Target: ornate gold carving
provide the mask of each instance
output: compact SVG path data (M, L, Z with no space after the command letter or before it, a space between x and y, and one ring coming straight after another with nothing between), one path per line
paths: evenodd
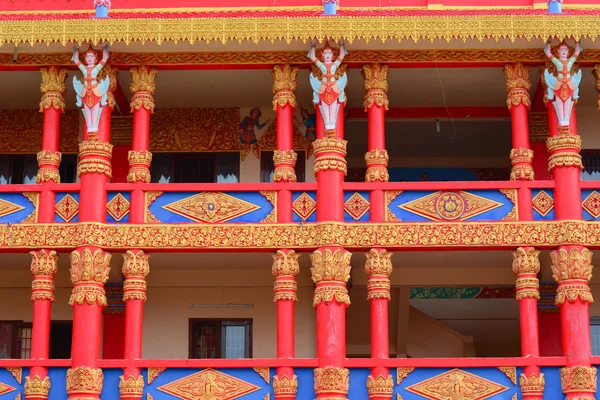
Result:
M566 300L573 304L578 298L583 302L593 303L593 298L589 288L588 283L592 276L592 253L588 248L574 246L569 248L562 247L555 251L551 252L553 278L558 282L558 287L555 301L556 305L564 304Z
M253 370L264 379L267 384L270 384L270 368L268 367L253 367Z
M519 382L522 394L525 395L537 395L542 396L544 391L545 381L544 374L538 375L534 373L530 374L528 377L522 373L519 378Z
M332 366L326 366L328 367L314 369L314 387L315 393L319 398L319 395L325 395L324 398L328 395L347 395L349 387L350 373L348 369Z
M510 110L512 106L517 107L522 104L529 109L531 105L530 97L528 92L531 87L531 83L529 79L529 72L532 67L525 66L520 62L516 62L518 63L505 65L503 70L506 80L506 89L508 93L507 98L507 105Z
M330 156L322 156L314 160L313 171L315 175L322 171L328 171L328 170L341 172L347 175L347 163L344 157Z
M467 400L484 400L503 392L507 391L508 387L496 383L492 381L459 369L454 369L408 387L405 389L408 391L429 399L434 399L445 398Z
M25 377L24 392L26 398L32 398L32 397L37 399L42 398L48 398L49 393L51 386L50 378L46 376L42 379L39 375L34 375Z
M362 73L364 80L364 89L365 93L364 106L366 111L374 105L381 107L388 111L389 103L387 96L388 86L387 76L388 78L388 66L380 64L368 64L363 66Z
M274 207L271 211L265 218L259 222L263 223L277 223L277 199L278 193L275 191L259 191L260 194L265 197L265 199Z
M598 94L598 98L597 102L599 112L600 110L600 64L593 65L593 69L592 73L595 78L596 82L595 83L595 88Z
M284 300L297 301L297 285L295 277L299 272L299 266L298 261L299 255L293 250L278 250L273 257L272 273L276 277L274 285L274 301Z
M63 68L59 69L54 66L47 68L41 68L42 83L40 87L42 94L42 98L40 104L40 112L53 108L58 111L64 111L65 106L64 95L66 87L65 83L67 75L67 70Z
M546 142L549 135L548 118L548 114L546 110L542 112L528 112L529 132L529 137L532 142ZM547 89L543 92L547 95ZM543 70L542 73L543 76Z
M391 222L398 222L400 221L391 210L390 207L391 202L395 200L402 192L403 191L387 191L385 192L386 204L386 221Z
M570 150L578 152L581 150L581 137L578 135L562 134L561 134L547 138L547 147L549 152L552 152L560 150Z
M527 298L533 298L539 301L539 282L536 276L540 272L539 251L532 247L519 247L513 254L513 264L512 268L514 273L517 274L516 287L516 299L521 300Z
M152 367L148 368L148 384L151 384L160 374L166 370L166 368L164 367Z
M387 151L379 149L375 149L370 151L365 154L365 159L367 167L367 171L365 177L366 182L389 182L389 174L387 169L389 157Z
M350 278L351 265L350 265L351 253L341 248L326 248L317 250L310 255L312 264L311 271L312 279L316 286L313 301L313 307L317 306L323 302L328 303L335 301L346 306L350 305L350 299L347 291L346 284Z
M273 109L277 111L277 106L283 108L288 104L293 108L297 108L295 93L297 86L296 78L299 70L298 67L293 67L289 64L274 66L272 73L273 81L273 90L274 96L273 105Z
M316 140L312 143L314 150L315 156L317 157L321 154L331 153L343 157L345 157L347 153L347 141L345 140L333 137L325 137Z
M101 80L105 79L107 76L109 79L109 85L107 93L107 105L110 109L114 109L116 104L114 93L116 91L118 82L118 69L110 64L105 65L98 75L98 79Z
M71 253L71 267L70 269L71 281L74 285L73 291L69 301L70 305L78 304L79 305L86 303L90 305L97 304L102 307L107 305L107 300L105 295L104 284L109 280L110 264L111 255L98 248L85 248L76 250Z
M130 375L125 378L124 376L120 376L119 381L119 390L121 397L137 397L141 398L143 394L144 386L144 380L143 376L134 377Z
M75 198L69 194L66 194L61 200L56 203L55 209L55 213L67 223L71 221L79 212L79 204Z
M5 367L6 370L14 377L16 381L20 384L22 383L22 371L23 371L22 367Z
M202 192L194 195L163 206L164 209L198 222L209 223L215 223L226 222L257 210L261 207L249 202L222 192Z
M133 150L128 152L128 158L130 169L127 178L127 182L130 183L142 182L143 183L150 183L151 178L150 171L150 167L152 159L152 153L146 150L134 151Z
M573 367L566 367L560 369L562 391L566 394L571 393L595 393L597 385L597 371L595 367L579 366L575 366Z
M505 374L510 381L511 381L513 385L516 385L516 381L517 377L516 376L516 367L498 367L499 370Z
M274 150L274 155L273 157L275 168L273 179L273 182L278 183L283 183L296 182L297 178L295 172L295 167L297 159L297 155L295 151L291 150Z
M415 370L415 368L413 367L400 367L398 368L397 369L397 375L396 384L399 385L409 374Z
M511 173L510 180L514 181L517 180L534 180L534 174L532 166L533 154L533 150L526 148L516 148L511 150L510 157L512 166L513 166Z
M148 191L150 192L145 192L146 202L146 210L145 221L143 222L150 223L158 223L160 222L152 213L149 209L150 205L163 194L163 192L157 191Z
M392 253L391 253L384 249L371 249L366 255L366 261L365 270L369 277L367 284L368 291L367 300L382 299L391 300L390 291L390 283L389 276L393 270L391 260Z
M385 378L383 375L379 375L375 378L371 375L369 375L366 384L369 397L370 398L374 397L379 398L391 398L393 393L394 384L392 376L388 374Z
M117 222L119 222L129 213L130 209L130 203L121 193L117 193L112 199L107 202L106 209L107 213Z
M102 391L103 381L103 374L102 369L97 369L89 367L75 367L67 370L66 379L66 391L69 396L69 399L82 398L86 398L90 396L94 397L100 395Z
M316 213L317 206L316 202L308 193L304 192L296 199L292 203L292 208L295 213L303 220L307 220L315 211Z
M347 173L347 163L345 159L346 153L347 141L333 137L326 137L315 140L312 145L313 145L315 156L315 161L313 166L313 170L315 174L321 171L331 170Z
M52 152L48 150L43 150L37 154L37 159L39 168L37 173L36 180L38 184L52 181L56 183L60 183L60 176L58 168L59 168L62 157L61 152Z
M56 274L58 266L58 256L56 251L52 250L39 250L30 252L32 257L31 272L34 278L32 284L32 292L31 299L32 301L41 300L47 300L54 301L54 278Z
M208 368L198 372L162 386L158 388L158 390L184 400L225 399L233 400L260 389L259 387L248 382L239 379L219 371Z
M273 390L276 398L281 398L286 397L295 398L297 392L298 386L298 379L296 375L291 378L285 375L281 377L277 375L273 377Z
M126 278L123 284L123 301L133 300L146 301L146 290L147 284L145 278L150 272L148 258L150 257L140 250L133 251L129 250L123 255L124 259L122 273Z
M551 171L557 167L575 167L581 169L583 169L582 159L580 154L569 152L561 152L549 155L549 165L548 170Z
M155 91L155 80L158 71L153 68L148 68L143 65L138 66L130 69L131 79L130 91L133 95L131 101L131 110L132 114L136 110L143 108L149 111L153 112L155 107L153 96Z
M344 204L344 211L347 213L356 221L360 220L370 209L370 202L359 193L355 191L350 197Z
M93 141L83 141L79 146L79 156L78 175L89 173L96 173L103 174L109 178L112 178L112 169L110 161L112 156L112 150L113 146L109 143L92 140Z

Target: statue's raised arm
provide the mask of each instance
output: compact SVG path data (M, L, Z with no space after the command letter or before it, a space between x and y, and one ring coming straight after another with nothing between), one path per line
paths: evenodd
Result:
M340 105L346 102L344 90L347 83L347 76L345 72L341 75L336 74L338 68L347 53L344 43L340 41L340 54L337 60L333 62L333 50L327 42L321 51L321 60L317 59L315 47L317 42L316 40L311 43L307 57L318 67L322 75L320 79L312 74L310 76L310 82L313 89L313 102L321 113L325 126L325 130L329 134L335 131Z

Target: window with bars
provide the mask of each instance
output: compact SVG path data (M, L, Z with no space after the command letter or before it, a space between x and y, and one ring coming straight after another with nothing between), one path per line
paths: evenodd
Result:
M0 359L31 359L32 324L19 321L0 321ZM52 321L50 328L50 358L57 359L69 359L70 356L72 321Z
M591 317L590 320L590 332L591 338L592 356L600 356L600 317Z
M160 153L154 154L151 166L151 178L153 183L235 183L239 182L240 172L240 152L228 152L214 153L206 152L204 153L179 153L175 154L165 153Z
M584 168L581 173L581 180L589 181L592 180L600 180L600 150L582 150L581 152L582 160Z
M275 169L273 157L275 152L271 151L262 151L260 160L261 168L261 182L273 182L274 169ZM305 182L306 158L306 151L296 151L298 157L296 162L295 171L297 179L297 182Z
M192 319L190 322L190 335L189 358L195 359L228 358L251 358L251 334L252 320L238 320Z
M17 154L15 155L0 155L0 184L35 184L38 167L36 155L30 154ZM62 183L72 183L76 182L77 155L71 154L63 154L61 163L59 169L60 178Z

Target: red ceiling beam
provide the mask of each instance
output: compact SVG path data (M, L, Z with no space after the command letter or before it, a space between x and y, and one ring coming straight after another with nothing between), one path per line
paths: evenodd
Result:
M385 115L386 119L441 119L448 118L463 119L467 118L472 119L485 119L510 118L510 112L506 106L496 107L466 106L464 107L420 107L390 108ZM348 108L347 119L367 119L367 113L361 108Z

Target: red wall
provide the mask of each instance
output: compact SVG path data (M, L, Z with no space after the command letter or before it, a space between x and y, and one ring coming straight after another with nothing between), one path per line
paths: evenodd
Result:
M125 323L125 313L119 314L104 314L102 357L104 359L123 359L124 355L124 345Z
M127 183L127 177L129 168L128 161L128 151L131 150L131 146L113 146L112 165L112 172L113 176L110 182L113 183Z
M562 347L561 324L559 312L538 312L539 335L540 347L540 354L542 357L563 356Z

